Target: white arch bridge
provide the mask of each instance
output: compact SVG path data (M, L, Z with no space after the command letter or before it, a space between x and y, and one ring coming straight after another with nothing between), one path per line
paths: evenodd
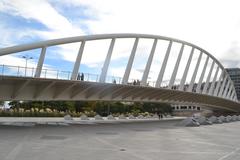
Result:
M229 110L239 112L240 110L240 105L238 101L234 85L225 69L218 60L205 50L193 44L180 40L162 36L139 34L104 34L100 35L94 35L73 37L43 41L35 43L4 48L0 49L0 56L37 49L41 49L41 51L36 68L32 68L32 76L26 76L26 70L29 68L25 68L25 76L19 72L20 67L14 67L18 74L13 74L11 67L3 64L0 67L0 100L90 100L125 101L162 102L171 103L199 105L213 108ZM46 70L44 75L44 70L43 66L46 53L48 47L80 42L80 46L72 72L69 72L67 80L58 76L55 78L46 76ZM82 58L87 43L100 40L109 40L110 44L99 76L93 81L85 75L84 82L77 79ZM113 51L116 44L119 39L123 40L130 39L134 40L130 53L123 77L113 83L106 81ZM147 39L152 40L151 49L144 68L142 76L139 82L134 85L130 79L130 75L139 45L139 42L143 39ZM162 57L161 64L159 64L159 71L156 80L154 84L149 85L148 80L155 53L160 41L167 44L165 52ZM172 65L169 63L169 55L175 50L175 55L176 59L171 70L167 70L167 65ZM166 72L171 72L169 80L165 83L163 78ZM190 48L187 58L183 58L183 54L186 52L186 48ZM176 49L172 49L175 44L181 45L176 54ZM180 76L177 84L177 76L180 70L184 72ZM184 67L180 67L180 63L184 61ZM195 64L193 65L194 57L195 55ZM193 72L190 74L190 69Z

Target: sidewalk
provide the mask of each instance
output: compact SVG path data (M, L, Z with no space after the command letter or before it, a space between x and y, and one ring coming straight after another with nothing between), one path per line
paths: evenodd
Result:
M52 125L58 125L77 124L93 124L112 123L123 123L142 122L159 121L163 121L178 120L186 118L184 117L178 117L166 118L160 119L162 120L152 118L150 119L120 119L116 118L116 120L108 120L107 117L103 117L103 120L96 120L93 118L89 118L89 120L82 120L79 118L73 118L73 120L66 120L62 117L0 117L0 125L15 125L19 126L23 125L24 126L27 124L37 125L39 124L41 125L45 124Z

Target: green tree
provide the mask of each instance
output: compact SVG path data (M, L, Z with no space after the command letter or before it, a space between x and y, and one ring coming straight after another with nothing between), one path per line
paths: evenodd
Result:
M5 102L4 101L0 101L0 104L1 106L4 105Z
M162 103L144 103L143 106L144 111L146 111L152 113L160 112L161 113L172 113L172 108L170 104Z

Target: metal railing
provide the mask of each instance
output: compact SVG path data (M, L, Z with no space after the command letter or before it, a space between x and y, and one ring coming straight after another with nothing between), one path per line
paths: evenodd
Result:
M6 76L25 77L31 77L33 78L35 74L36 68L32 67L28 67L16 66L6 65L2 64L1 66L0 64L0 76ZM42 70L40 78L56 79L67 80L71 80L71 76L72 72L68 71L63 71L59 70L49 69L44 68ZM99 82L100 75L96 74L88 73L81 72L80 75L83 74L84 76L83 81L95 82ZM105 83L111 83L118 84L122 84L122 77L114 76L107 76L106 79ZM139 80L139 83L137 83L137 79L129 79L128 84L131 85L142 85ZM155 82L153 81L148 81L147 85L144 86L154 87L155 86Z
M6 76L25 77L30 77L34 78L35 74L36 68L32 67L12 66L8 65L1 64L3 65L0 65L0 76ZM55 79L67 80L71 80L71 76L72 72L68 71L64 71L51 69L43 68L45 69L42 69L40 78ZM77 74L79 74L79 76L84 75L84 78L80 78L76 80L82 81L95 82L99 82L100 76L99 74L85 73L82 72ZM147 83L146 84L142 84L140 80L134 79L129 79L127 85L131 85L149 87L155 87L156 81L147 81ZM105 82L106 83L118 84L122 84L122 77L112 76L107 76ZM163 81L161 88L165 88L168 89L168 82L170 81ZM173 90L179 90L179 84L175 84L175 85L170 88ZM187 83L184 87L183 91L187 91L187 89L189 85ZM194 84L193 92L197 92L195 91L196 87L196 84ZM202 93L203 87L203 85L200 90L201 92L199 93Z

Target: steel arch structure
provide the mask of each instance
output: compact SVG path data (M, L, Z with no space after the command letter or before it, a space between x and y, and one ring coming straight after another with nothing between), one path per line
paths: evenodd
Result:
M51 79L46 83L41 77L45 56L48 47L77 42L81 42L71 75L70 80L72 82L65 86L60 92L66 92L74 87L78 86L78 92L74 91L70 91L68 95L59 99L72 100L76 100L76 98L85 99L92 99L96 100L101 99L111 100L156 101L156 102L169 100L170 103L186 103L197 104L228 109L232 108L226 106L228 103L236 107L230 110L238 110L239 105L234 85L230 77L220 62L207 51L191 43L184 41L168 37L154 35L138 34L102 34L100 35L91 35L57 39L10 47L0 49L0 56L36 49L41 49L41 51L33 78L23 77L11 77L2 75L0 85L1 89L0 94L1 95L0 99L12 100L21 98L31 100L33 99L58 100L59 96L56 90L57 83L64 83L60 81ZM79 71L79 68L84 50L85 44L90 41L103 40L107 39L110 40L109 46L98 82L90 85L88 82L76 82ZM105 83L113 50L117 39L134 39L134 41L121 84L114 84L118 87L111 86L113 85ZM151 39L153 42L150 53L145 66L141 80L140 86L130 86L128 85L130 73L133 65L139 42L142 39ZM155 86L151 87L147 87L147 79L149 75L155 52L159 40L168 42L168 44L165 55L158 74ZM177 43L181 45L177 55L177 59L174 65L171 76L167 86L163 89L161 86L168 62L171 50L174 43ZM179 69L179 65L182 60L182 56L186 46L191 47L191 51L186 63L183 74L180 80L180 84L176 88L175 83L177 74ZM189 83L186 82L186 79L189 74L189 69L195 53L196 55L195 49L200 52L195 65ZM1 92L6 89L7 79L11 80L13 85L16 81L17 85L11 89L11 93L6 94ZM30 87L32 83L36 84L43 81L44 84L42 90L38 91L32 91ZM49 95L51 98L44 97L42 94L47 91L49 92L56 92L51 95ZM199 69L200 63L203 62L203 55L206 56L202 70ZM107 96L103 94L109 89L111 96ZM200 76L198 81L195 79L198 73ZM26 91L32 92L32 96L23 92L28 92ZM205 71L210 64L209 72ZM145 91L147 93L141 93L141 89ZM101 90L96 96L96 92L100 89ZM49 90L55 88L55 91L51 91ZM226 104L221 106L220 102ZM206 77L206 81L204 82L204 77ZM25 97L20 94L26 95ZM216 69L214 72L214 66ZM120 96L122 98L116 98Z

